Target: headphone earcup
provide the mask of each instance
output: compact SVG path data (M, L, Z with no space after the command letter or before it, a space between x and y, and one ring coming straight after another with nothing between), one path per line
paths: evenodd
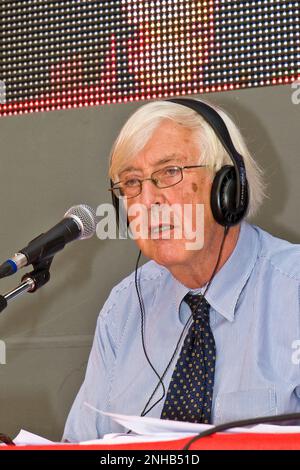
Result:
M117 223L117 226L119 226L119 201L117 197L115 196L113 192L111 193L112 195L112 203L115 210L116 219Z
M225 165L215 175L211 190L211 210L216 221L223 226L232 226L241 222L247 210L248 204L248 193L246 199L246 204L238 212L236 209L236 190L237 186L235 168L231 165Z
M111 192L112 199L112 203L115 210L115 212L117 225L120 229L120 206L119 199L115 196L113 192ZM127 227L129 227L129 221L127 217ZM113 184L111 179L110 182L111 188Z

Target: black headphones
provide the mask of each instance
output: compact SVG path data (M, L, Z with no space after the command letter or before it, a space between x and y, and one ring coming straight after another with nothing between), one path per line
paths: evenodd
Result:
M222 226L229 227L240 223L245 216L249 206L249 191L245 166L243 158L238 152L234 146L226 125L219 113L210 106L203 102L192 99L183 98L165 100L167 101L182 105L192 109L202 116L215 132L220 141L228 153L234 165L225 165L215 175L211 191L211 210L216 221ZM112 202L116 210L117 222L119 222L119 203L118 198L112 193ZM110 181L112 188L114 182Z

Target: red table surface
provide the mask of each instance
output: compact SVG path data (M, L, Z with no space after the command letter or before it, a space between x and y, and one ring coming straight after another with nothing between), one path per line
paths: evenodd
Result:
M190 450L281 450L300 450L300 433L290 434L248 434L244 433L240 434L220 434L222 433L202 438L191 445ZM108 444L80 445L76 444L58 445L28 446L1 446L0 450L11 450L15 451L22 450L182 450L190 438L176 440L138 443L118 444Z

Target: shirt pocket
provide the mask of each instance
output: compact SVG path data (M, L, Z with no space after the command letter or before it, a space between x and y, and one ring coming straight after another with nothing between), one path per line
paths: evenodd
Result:
M274 385L266 388L251 389L249 390L224 393L218 394L215 401L214 412L214 423L223 423L231 421L260 417L268 416L277 414L276 399L276 391Z

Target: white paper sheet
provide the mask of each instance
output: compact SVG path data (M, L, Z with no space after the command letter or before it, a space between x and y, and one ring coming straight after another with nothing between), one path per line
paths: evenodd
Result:
M149 435L165 433L171 434L176 433L183 433L196 434L211 428L214 426L210 425L198 423L193 423L176 421L164 420L156 418L125 415L112 413L102 412L104 415L109 416L115 421L126 428L131 430L137 434L145 435Z
M98 439L81 442L82 445L94 444L115 443L113 444L126 443L164 441L180 439L190 437L213 427L212 425L165 420L157 418L126 415L104 412L85 402L86 406L99 413L108 416L115 421L134 433L128 434L124 433L116 434L106 434L103 439ZM261 424L250 427L232 428L225 432L236 433L300 433L300 426L285 426L265 424ZM65 445L65 443L57 443L22 429L19 433L13 440L16 445L49 445L58 444Z
M174 440L178 440L194 436L196 433L179 433L167 433L147 435L125 434L121 434L112 433L104 435L103 439L99 439L81 442L79 443L82 445L105 444L121 444L149 442L157 442Z
M195 435L215 426L199 423L192 423L176 421L164 420L158 418L134 416L105 412L101 411L86 402L84 404L88 407L97 412L110 417L119 424L139 435L146 436L167 434L171 436L177 433L185 435ZM285 426L266 424L260 424L254 426L235 428L230 429L225 432L234 433L300 433L300 426Z
M32 433L25 430L21 429L17 436L13 439L13 442L17 445L42 445L55 444L55 443L49 440Z

